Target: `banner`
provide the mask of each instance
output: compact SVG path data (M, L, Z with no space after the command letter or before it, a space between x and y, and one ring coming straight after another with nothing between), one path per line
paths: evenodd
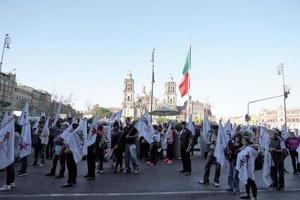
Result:
M195 135L195 130L194 125L192 120L192 116L191 114L187 125L187 130L188 128L191 132L194 137Z
M91 125L90 130L87 136L87 146L90 146L94 144L96 140L97 132L97 124L99 120L98 117L94 116L93 119L93 121Z
M14 118L10 118L12 119L7 120L7 122L1 126L0 131L0 169L3 169L10 165L14 162L14 126L15 122Z
M79 125L76 130L69 134L69 135L67 139L67 144L68 144L70 149L73 153L73 156L76 163L79 163L83 156L87 155L87 120L85 119L80 121Z
M59 103L58 107L55 113L54 120L52 124L52 126L55 126L60 116L62 105L63 104Z
M207 143L210 135L211 128L208 120L206 116L205 115L203 122L203 128L202 137L205 142L206 143Z
M168 141L169 140L172 144L173 140L173 136L172 131L171 129L172 125L171 122L167 130L164 135L163 139L163 143L162 146L163 150L166 150L167 149Z
M153 139L154 129L150 122L150 116L148 112L146 112L138 121L135 125L134 127L138 130L140 138L142 135L146 141L150 144L153 143Z
M254 168L255 168L255 159L256 159L258 155L258 151L252 147L250 147L248 146L239 153L238 153L236 169L239 171L239 179L245 186L247 183L248 178L250 178L253 180L255 180Z
M112 118L111 116L111 121L114 121L112 122L116 121L120 121L121 119L123 110L122 110L118 112L113 114Z
M232 131L232 123L231 125L230 121L229 119L223 128L222 137L223 135L223 148L226 149L228 145L229 140L230 142Z
M22 113L18 120L18 124L22 126L22 130L21 133L19 146L18 151L19 157L22 158L26 156L31 154L31 127L28 116L29 116L29 109L28 102L26 102L22 111Z
M42 130L40 138L41 138L41 144L45 144L47 145L48 138L50 133L49 128L49 123L50 117L48 117Z
M225 156L224 141L223 130L221 122L220 121L219 125L217 137L216 146L214 153L214 157L215 156L217 161L221 166L222 167L226 166L225 165L225 161L226 162Z

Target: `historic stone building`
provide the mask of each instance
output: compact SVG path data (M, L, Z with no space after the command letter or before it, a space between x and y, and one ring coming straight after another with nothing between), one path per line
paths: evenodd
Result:
M16 75L12 73L2 73L1 71L0 76L0 104L1 112L7 111L12 109L13 105L14 97L14 93L16 85Z
M175 117L168 117L168 119L186 120L187 116L187 113L192 113L193 119L197 118L202 119L207 110L211 116L210 109L210 105L204 104L198 101L190 100L185 102L183 106L177 106L177 85L173 78L174 77L169 77L168 81L164 84L164 97L162 101L157 98L153 97L152 111L161 107L166 107L171 109L180 111L181 114ZM147 93L144 85L140 94L137 94L137 97L135 98L134 80L130 71L124 81L123 98L122 106L123 108L123 117L129 117L136 118L142 116L145 112L151 110L151 91Z

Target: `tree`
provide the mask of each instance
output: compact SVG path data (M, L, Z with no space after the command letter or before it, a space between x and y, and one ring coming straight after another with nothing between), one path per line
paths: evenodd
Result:
M96 116L101 119L108 118L110 118L112 116L112 112L107 108L101 107L97 104L93 106L88 113L88 114L92 114L92 115Z

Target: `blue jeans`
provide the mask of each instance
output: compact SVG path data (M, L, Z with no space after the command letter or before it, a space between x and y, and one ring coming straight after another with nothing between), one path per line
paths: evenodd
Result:
M239 173L236 169L236 167L233 162L229 162L229 160L227 164L228 170L227 169L228 177L228 182L229 188L233 190L234 192L238 192L240 191L239 188Z
M130 171L131 170L130 166L130 162L131 163L134 170L138 170L139 168L137 164L137 158L136 145L134 144L127 144L125 150L125 160L126 170Z

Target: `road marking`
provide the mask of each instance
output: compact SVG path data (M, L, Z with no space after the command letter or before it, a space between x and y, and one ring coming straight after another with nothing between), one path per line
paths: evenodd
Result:
M176 195L197 194L230 194L226 191L177 191L175 192L150 192L130 193L72 193L66 194L68 193L61 194L57 193L57 194L13 194L2 195L0 192L0 198L30 198L51 197L106 197L127 196L155 196L172 195ZM300 192L300 188L290 188L283 190L286 192ZM259 190L260 193L273 192L270 190Z

